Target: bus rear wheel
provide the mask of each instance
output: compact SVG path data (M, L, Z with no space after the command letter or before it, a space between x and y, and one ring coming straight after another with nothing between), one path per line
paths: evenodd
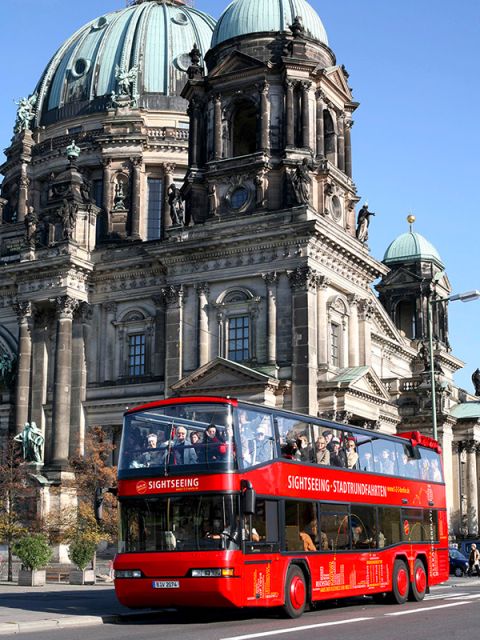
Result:
M305 577L301 569L297 566L293 565L288 570L285 583L285 603L283 607L284 614L290 618L298 618L304 613L307 602L307 589Z
M407 601L409 593L409 576L407 564L402 560L398 559L394 561L392 581L392 590L389 594L389 601L398 604L403 604Z
M417 559L414 565L413 580L410 586L409 600L416 601L420 601L424 599L426 593L427 587L427 575L424 564L421 560Z

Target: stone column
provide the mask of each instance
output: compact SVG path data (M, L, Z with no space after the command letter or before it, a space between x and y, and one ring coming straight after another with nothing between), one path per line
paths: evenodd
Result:
M359 309L359 366L369 366L371 363L371 329L370 322L373 311L373 304L368 300L362 300L358 303Z
M15 402L15 430L17 434L22 432L25 422L29 422L29 409L31 385L32 349L32 306L30 302L24 301L16 301L14 305L19 324L18 356L17 375Z
M173 183L173 172L176 165L172 163L163 163L164 179L164 191L163 212L164 228L168 228L172 226L172 220L170 210L170 206L168 201L169 195L169 188Z
M199 153L199 146L205 141L199 140L199 114L200 106L198 97L193 96L187 111L190 119L189 137L190 149L190 165L195 167L198 165Z
M316 274L309 266L301 266L288 274L292 291L292 410L317 415L318 404L317 399L317 380L316 315L317 302L316 297L317 279Z
M345 171L345 137L344 133L345 125L345 114L342 112L338 114L337 119L338 134L337 143L338 156L337 157L337 166L341 171Z
M155 305L156 311L154 320L153 365L152 370L154 376L164 376L165 356L165 316L166 312L165 305L165 300L163 295L156 295L151 297Z
M316 97L316 153L317 157L324 157L324 119L323 115L324 107L324 100L323 102L324 95L322 91L318 90L315 95Z
M209 329L208 306L208 298L209 288L207 283L200 283L196 285L196 289L198 296L198 358L199 366L202 366L209 361Z
M260 102L261 124L261 143L260 141L261 150L268 152L270 148L269 134L270 128L270 115L269 90L269 83L264 82L260 91Z
M103 381L113 381L117 376L119 372L115 372L115 355L116 349L115 330L114 323L116 319L117 306L117 302L107 302L103 304L104 318L103 339L101 342L102 346L103 374Z
M71 400L70 423L69 455L73 456L84 452L85 431L84 403L86 399L87 372L86 351L86 346L91 334L91 322L93 314L91 307L86 303L82 303L77 319L73 322L72 337L72 355Z
M29 191L30 181L27 175L27 164L22 162L21 168L21 172L19 180L19 187L17 209L17 222L20 222L24 221L27 210L27 204L29 197Z
M80 302L68 296L58 297L56 302L57 314L57 325L54 370L54 390L52 408L52 458L51 463L65 469L68 465L70 428L70 421L72 369L72 329L73 315Z
M133 182L132 205L131 212L132 210L131 238L135 239L139 239L140 237L141 199L141 183L142 167L143 161L142 157L132 157L131 161L133 172Z
M328 315L327 306L329 281L324 276L320 276L317 280L317 287L318 291L317 296L317 344L318 366L325 369L328 365Z
M349 331L348 338L348 367L355 367L359 366L359 333L358 312L357 305L359 301L358 296L352 294L348 296L350 311L348 331Z
M214 159L222 159L222 107L221 98L220 94L216 94L214 98Z
M183 295L184 297L183 285L168 285L160 290L165 300L166 308L165 337L165 385L164 394L167 398L171 393L171 385L181 380L183 369Z
M108 221L107 226L107 232L110 233L112 232L112 226L110 213L112 208L112 158L103 158L103 207L107 216Z
M32 378L31 401L30 419L36 423L38 427L44 430L45 426L44 405L46 401L47 377L48 364L47 345L47 333L52 318L49 312L45 311L36 310L34 314L34 323L32 334L33 338L32 351Z
M266 282L267 304L267 361L269 365L276 365L277 355L276 345L277 341L277 330L276 326L277 320L276 295L276 289L278 280L278 276L276 272L272 272L261 275Z
M302 89L302 101L301 99L302 107L302 147L309 149L311 148L310 135L310 114L309 91L312 83L309 81L302 81L301 85Z
M347 176L352 177L352 159L351 136L351 129L353 125L353 120L347 119L345 122L345 172Z
M476 537L479 533L478 522L478 480L476 459L477 445L474 441L469 441L465 443L465 447L467 454L466 485L467 505L467 519L468 535Z
M294 83L290 80L286 80L285 84L286 98L286 147L294 147Z

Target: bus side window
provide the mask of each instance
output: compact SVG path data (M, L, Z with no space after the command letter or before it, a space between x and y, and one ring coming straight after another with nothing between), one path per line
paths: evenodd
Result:
M378 529L382 534L383 538L379 542L379 548L382 541L384 546L387 546L401 542L402 538L400 519L400 508L390 507L378 507Z
M340 505L320 504L320 532L321 546L322 550L327 550L348 549L350 545L349 522L348 510L347 505L339 504Z

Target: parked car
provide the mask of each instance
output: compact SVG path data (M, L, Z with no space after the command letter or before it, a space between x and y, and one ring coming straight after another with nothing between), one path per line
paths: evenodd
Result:
M456 575L454 576L460 577L466 574L468 570L468 560L466 556L457 549L453 548L449 548L449 557L450 573Z
M455 548L461 553L468 558L470 553L472 544L474 543L477 545L477 549L480 549L480 540L474 539L466 539L464 540L458 540L455 544L451 546Z

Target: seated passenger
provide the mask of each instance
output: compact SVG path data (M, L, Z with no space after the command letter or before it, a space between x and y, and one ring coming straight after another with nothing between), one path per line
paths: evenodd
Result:
M304 531L300 531L299 536L303 544L303 550L306 551L315 551L317 550L315 544L314 544L310 535Z
M166 450L166 443L159 444L157 434L152 432L147 437L147 448L141 457L141 466L151 467L154 466L158 466L164 463Z
M312 462L312 449L309 444L308 439L306 435L303 434L298 437L297 441L297 445L299 453L299 460L306 462Z
M337 437L333 437L331 441L333 445L333 452L330 453L330 464L333 466L346 468L346 455L344 449L341 450L340 441Z
M325 437L322 435L317 438L315 445L315 458L317 463L323 465L330 465L330 453L327 448L327 443Z
M181 426L176 429L176 437L174 441L172 449L173 457L173 464L193 464L197 462L197 455L194 448L186 443L187 430Z
M257 427L255 439L250 442L249 447L252 461L252 465L271 460L273 457L273 443L270 437L267 437L266 427L262 424Z
M214 424L210 424L206 430L204 435L203 446L204 444L203 460L209 463L214 462L220 462L224 460L226 449L225 443L220 437Z
M283 458L296 460L297 456L298 449L296 443L292 441L288 441L282 445L281 450L281 454Z
M394 475L395 469L395 464L393 460L390 455L390 451L388 449L384 448L381 453L380 466L381 472L385 474Z
M356 450L356 444L354 436L348 436L346 444L346 459L347 465L346 463L347 468L352 469L358 469L358 460L359 456Z

